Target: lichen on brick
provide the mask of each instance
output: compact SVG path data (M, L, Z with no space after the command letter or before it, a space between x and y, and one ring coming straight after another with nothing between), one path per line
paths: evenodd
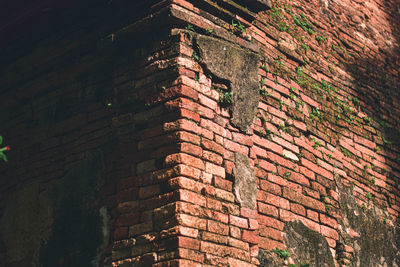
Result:
M231 108L232 117L231 122L242 131L248 132L256 114L259 97L258 66L260 60L260 56L252 51L247 50L229 42L207 36L196 34L194 37L194 42L200 56L199 60L205 70L218 79L227 82L232 92L233 102Z

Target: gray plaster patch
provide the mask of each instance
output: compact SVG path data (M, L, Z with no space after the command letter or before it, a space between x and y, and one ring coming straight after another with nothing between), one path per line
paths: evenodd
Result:
M306 227L301 221L293 221L291 222L286 222L283 231L285 250L289 252L290 256L288 260L285 261L272 251L260 250L259 257L260 267L278 267L285 266L289 263L295 264L295 266L320 267L334 267L334 260L328 244L325 238L319 233Z
M273 252L262 249L260 249L259 254L259 261L260 263L259 267L280 267L284 266L284 262L283 259L280 258Z
M233 103L231 109L232 115L231 122L242 131L248 132L256 114L259 98L258 65L260 61L260 57L255 53L228 42L211 37L196 34L194 37L194 42L197 47L200 56L199 61L208 72L220 79L228 82L233 95Z
M325 238L319 233L307 227L300 221L293 221L291 222L286 222L284 229L285 234L284 237L284 242L288 249L291 254L291 257L298 266L309 264L310 267L334 267L334 260L328 244Z
M248 157L240 153L235 153L235 160L234 164L235 166L233 170L234 179L234 194L237 199L241 205L241 206L246 207L251 209L255 209L257 193L257 184L255 178L254 169L251 165Z
M336 180L339 192L340 212L343 218L339 220L340 226L340 230L341 243L353 247L354 251L351 261L351 266L357 267L360 266L372 266L376 267L391 266L400 266L400 232L398 226L391 226L382 219L389 216L383 209L372 203L367 208L359 206L355 200L351 189L343 186L338 179ZM341 250L337 253L341 259ZM354 232L358 234L350 234Z

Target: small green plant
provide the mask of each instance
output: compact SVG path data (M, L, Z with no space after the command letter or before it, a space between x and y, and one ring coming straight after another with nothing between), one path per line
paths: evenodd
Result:
M267 99L268 96L270 96L270 94L266 89L262 88L260 88L260 92L261 96L265 99Z
M196 60L197 61L199 61L199 56L196 51L193 51L192 56L192 58Z
M218 102L223 106L228 106L232 104L233 102L233 92L231 91L225 91L221 89L218 88L219 96L219 100Z
M197 82L199 82L199 75L200 74L196 73L195 74L194 80Z
M285 172L283 176L285 179L289 179L291 177L291 173L289 172Z
M307 52L311 49L310 48L306 43L302 43L301 46L304 50L306 52Z
M211 27L206 30L206 34L211 35L213 33L213 29Z
M290 253L286 250L277 248L270 250L275 253L281 258L285 260L286 260L290 257Z
M231 25L233 29L233 31L236 33L240 33L241 35L244 31L245 33L245 27L244 25L239 22L241 21L236 20L232 20L232 24Z
M300 27L310 35L311 35L314 33L313 26L309 21L307 17L302 13L302 14L294 16L293 19L295 23L296 24Z
M376 177L374 176L373 176L370 181L370 183L375 184Z
M268 70L267 65L263 64L261 67L261 69L262 69L266 72L268 73Z
M194 26L190 24L189 24L184 28L188 31L195 31L194 28Z
M322 35L316 35L315 40L316 38L316 40L320 45L327 40L327 37Z
M370 124L371 120L368 116L365 116L362 118L364 122L368 124L369 122Z
M385 146L390 146L394 143L390 141L384 138L386 137L382 136L382 140Z
M0 159L1 159L6 162L8 161L8 160L4 152L6 151L10 151L12 149L8 146L7 146L0 148ZM0 144L1 146L3 142L3 138L1 135L0 137Z
M351 153L349 150L343 147L340 147L341 152L346 156L349 157L351 157L352 154Z
M358 107L360 106L360 101L357 97L353 97L352 100L353 104Z
M276 58L274 62L276 66L280 67L284 67L285 65L282 60L282 56L278 56L277 59Z
M289 132L289 127L284 124L279 124L279 128L283 131L287 133Z
M368 193L367 191L366 196L369 201L373 199L373 193L372 195L369 191Z
M322 115L319 109L317 108L312 108L312 112L311 115L316 117L321 118L322 116Z
M317 140L314 138L313 139L314 144L313 147L315 149L322 145L321 141Z

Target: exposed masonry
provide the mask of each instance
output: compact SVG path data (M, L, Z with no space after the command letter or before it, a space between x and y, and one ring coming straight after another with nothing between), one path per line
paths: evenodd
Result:
M89 0L75 4L49 17L39 13L29 29L9 29L15 36L0 44L3 54L1 63L0 94L4 101L0 108L0 133L12 150L8 153L9 163L0 162L0 267L51 266L109 266L196 267L227 266L231 267L282 266L399 266L400 158L399 151L399 50L399 1L355 1L173 0L103 1ZM222 105L220 98L221 91L234 99Z

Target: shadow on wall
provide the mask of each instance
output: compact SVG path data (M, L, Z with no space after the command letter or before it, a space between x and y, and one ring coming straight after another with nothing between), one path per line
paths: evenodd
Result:
M375 186L374 189L387 200L375 202L387 203L389 207L375 207L365 210L355 203L352 192L346 193L343 189L340 193L346 219L341 222L354 224L350 227L361 233L359 238L350 238L344 242L352 245L355 250L351 264L357 264L357 259L364 266L383 266L382 259L390 266L398 266L393 263L399 264L400 258L398 253L399 227L389 227L386 223L381 221L380 217L384 216L381 212L381 208L386 212L398 205L400 177L400 55L400 2L396 0L377 0L355 1L341 0L335 1L325 0L319 2L324 4L321 12L337 25L335 31L339 40L349 53L354 56L344 64L345 71L350 74L352 79L351 87L360 101L365 113L371 118L370 125L379 132L372 134L367 129L359 130L358 134L375 142L380 149L374 153L385 157L385 167L374 169L388 178L386 188ZM359 216L354 215L354 209L359 209ZM396 225L399 226L400 217L398 216ZM345 209L352 206L350 212ZM340 12L333 12L336 8ZM343 229L349 225L342 225ZM349 79L345 76L342 80ZM371 163L375 162L372 157ZM347 57L345 52L343 58Z
M339 4L343 13L334 18L326 12L330 19L334 20L344 31L348 30L349 36L355 37L353 42L347 35L338 30L339 38L343 45L354 57L344 64L345 69L353 78L352 86L357 95L355 95L361 102L365 112L371 119L371 126L379 132L373 135L366 130L359 131L359 136L370 138L382 149L375 151L385 157L387 168L377 168L379 172L387 177L387 188L377 187L378 193L386 197L389 207L384 207L384 210L389 210L394 205L399 205L395 201L393 195L399 197L400 171L400 90L400 2L395 0L383 0L349 1L341 0L331 4ZM380 222L379 217L374 215L373 211L367 210L365 218L360 217L351 221L363 226L359 229L362 237L354 242L359 242L360 250L355 252L361 261L361 266L381 266L377 258L384 257L386 261L399 263L400 259L396 248L395 239L388 238L389 229L391 235L398 235L399 228L388 229L385 225ZM357 56L356 45L360 48ZM389 248L391 243L395 249ZM396 220L398 226L400 217ZM382 236L375 240L376 236ZM324 1L330 3L334 1Z

